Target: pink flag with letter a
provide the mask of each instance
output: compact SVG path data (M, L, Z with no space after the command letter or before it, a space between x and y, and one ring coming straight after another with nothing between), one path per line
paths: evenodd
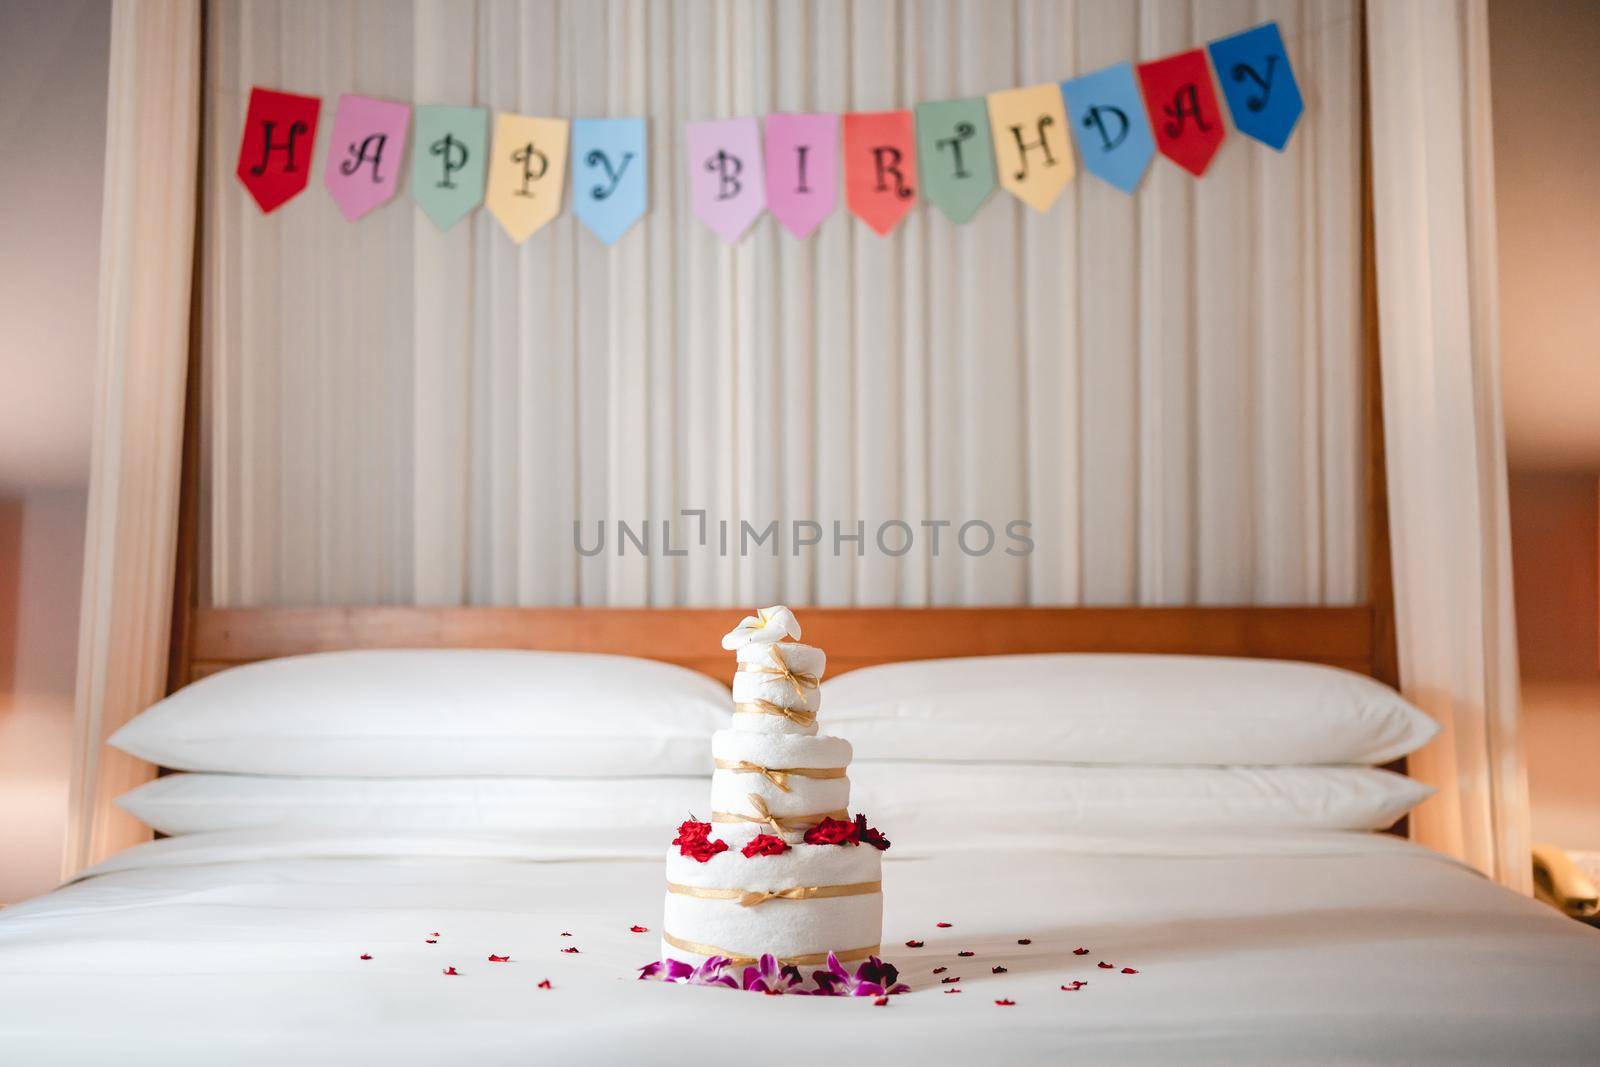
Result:
M797 238L804 239L836 208L837 196L838 117L834 114L805 114L773 113L765 118L765 161L768 209Z
M348 220L355 221L390 199L396 191L404 160L406 140L411 108L408 104L349 94L340 97L334 121L324 179L329 192Z
M736 243L766 207L759 127L754 117L687 123L685 129L686 154L692 206L696 215L728 244Z

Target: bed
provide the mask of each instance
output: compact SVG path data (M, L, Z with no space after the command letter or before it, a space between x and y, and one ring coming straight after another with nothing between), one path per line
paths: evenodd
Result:
M655 958L661 909L661 849L674 814L663 812L661 835L499 834L268 827L181 834L122 852L56 892L8 910L0 921L0 1029L9 1063L306 1063L737 1062L791 1055L789 1034L847 1025L849 1055L867 1060L943 1062L1594 1062L1600 1045L1600 935L1394 834L1250 827L1227 833L1094 833L1061 826L950 840L919 833L886 859L883 952L913 991L880 1008L869 1001L777 998L635 980L639 966ZM839 672L889 660L908 648L933 656L1072 650L1236 655L1319 662L1374 675L1384 626L1361 608L807 612L808 638L833 646ZM184 662L189 678L300 652L348 648L529 647L595 652L641 649L715 676L728 670L714 643L727 612L323 610L198 613Z

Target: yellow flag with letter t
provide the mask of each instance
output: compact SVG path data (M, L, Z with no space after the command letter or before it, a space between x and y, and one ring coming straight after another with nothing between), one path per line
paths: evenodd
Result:
M1003 187L1037 211L1047 212L1076 172L1060 85L1053 82L989 94L987 100L999 182Z
M557 215L561 209L570 124L564 119L533 117L501 112L496 118L485 196L486 205L515 243L521 243Z

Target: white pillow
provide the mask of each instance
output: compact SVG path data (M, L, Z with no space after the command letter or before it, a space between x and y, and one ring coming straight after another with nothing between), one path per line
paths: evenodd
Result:
M1059 654L963 658L886 664L854 671L824 682L823 729L851 741L858 761L894 759L1204 765L1381 764L1415 750L1436 735L1439 726L1392 689L1364 676L1331 667L1284 661L1187 656Z
M1432 788L1392 772L1364 767L1155 767L884 763L854 768L851 810L862 812L894 842L921 851L952 847L1060 845L1068 835L1091 833L1246 833L1384 829L1433 792Z
M264 828L453 832L540 833L581 827L597 836L645 833L654 847L665 848L677 824L694 812L709 819L709 786L706 777L595 779L535 778L312 778L214 774L171 774L153 780L117 798L118 805L159 832L174 834Z
M850 810L863 812L892 839L925 851L992 844L1044 845L1075 833L1186 831L1204 832L1379 829L1391 824L1433 790L1391 772L1353 767L1214 768L880 764L853 776ZM177 773L154 780L118 798L121 807L162 833L177 834L262 828L456 832L553 833L580 825L595 834L664 848L676 823L694 814L709 819L709 788L706 778L569 779L529 778L318 779Z
M231 669L202 679L157 703L113 734L109 743L137 757L173 769L263 774L386 777L468 775L704 775L710 763L710 734L730 722L729 690L687 668L631 657L549 652L472 650L342 651L270 660Z

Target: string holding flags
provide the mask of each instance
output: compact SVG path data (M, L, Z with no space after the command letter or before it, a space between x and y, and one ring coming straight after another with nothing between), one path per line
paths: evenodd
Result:
M682 143L690 206L697 217L726 244L738 243L766 210L797 240L806 240L838 207L841 180L847 209L882 237L892 233L921 199L958 225L971 221L999 185L1038 212L1049 212L1076 175L1079 157L1086 172L1130 195L1137 191L1157 152L1197 178L1204 177L1227 138L1227 127L1283 153L1306 107L1278 24L1267 22L1185 51L1136 64L1127 61L1060 81L876 112L775 114L685 123ZM394 198L410 138L411 198L440 230L450 230L482 203L516 243L525 241L560 213L570 156L573 214L605 245L621 240L647 209L650 176L648 122L643 118L568 119L497 113L478 107L423 106L345 93L337 102L323 173L328 193L352 223ZM244 116L236 174L264 213L272 213L307 188L322 98L254 87Z

